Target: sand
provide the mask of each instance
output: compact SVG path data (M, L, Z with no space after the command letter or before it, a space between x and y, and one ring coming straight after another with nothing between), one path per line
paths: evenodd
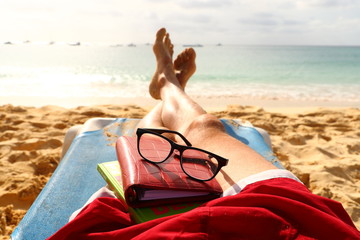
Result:
M356 108L265 108L235 105L229 105L209 111L221 118L241 119L250 122L255 126L263 128L270 133L274 151L285 166L299 177L313 193L329 198L340 201L356 225L360 230L360 110ZM121 117L142 118L147 112L149 108L132 105L104 105L69 108L64 108L56 106L34 107L3 105L0 109L0 238L7 239L11 233L42 189L59 163L64 136L68 128L74 125L83 123L91 117Z

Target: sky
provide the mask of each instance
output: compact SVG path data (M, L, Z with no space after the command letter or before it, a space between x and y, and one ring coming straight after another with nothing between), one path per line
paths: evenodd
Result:
M189 44L244 44L267 45L360 45L360 0L172 0L26 0L0 0L0 42L28 40L34 42L40 41L106 43L116 44L141 43L147 43L153 41L156 30L165 26L170 33L174 43Z

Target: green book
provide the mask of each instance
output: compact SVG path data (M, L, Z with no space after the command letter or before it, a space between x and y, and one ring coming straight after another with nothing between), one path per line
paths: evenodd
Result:
M161 206L151 207L136 208L128 207L128 210L132 218L136 223L140 223L148 221L162 217L169 216L180 213L186 212L200 206L204 202L196 202L192 203L185 203L169 204ZM107 183L118 199L122 200L126 205L122 183L121 170L118 161L107 162L98 164L97 169Z

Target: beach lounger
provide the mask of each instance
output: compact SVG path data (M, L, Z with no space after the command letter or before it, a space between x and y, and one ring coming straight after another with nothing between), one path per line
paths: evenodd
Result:
M139 120L133 119L117 118L106 121L102 121L100 125L101 129L97 130L83 132L74 139L70 147L64 157L48 182L18 226L11 235L11 240L24 240L45 239L50 236L67 223L70 216L73 212L81 207L95 191L104 186L105 182L96 169L98 163L117 160L115 149L115 142L119 136L126 135L132 135L134 129ZM239 125L239 121L221 119L228 133L235 137L255 150L279 168L283 168L281 164L273 154L268 136L263 130L259 131L253 127Z

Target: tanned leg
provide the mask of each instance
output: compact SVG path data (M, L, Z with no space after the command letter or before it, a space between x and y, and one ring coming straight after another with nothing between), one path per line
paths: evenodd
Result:
M196 70L196 65L195 61L196 57L196 54L193 48L187 48L180 53L174 61L174 70L177 78L184 91L188 81L195 72ZM162 122L161 116L162 108L162 100L141 120L137 126L139 128L159 128L163 129L165 128ZM169 51L172 58L173 50L173 46L168 44ZM155 71L153 79L158 79L159 75L158 71Z
M229 163L217 177L217 178L223 189L226 189L239 180L250 175L266 170L276 168L261 156L246 145L227 134L220 120L209 114L188 96L184 91L174 72L174 66L172 62L171 43L169 36L165 29L160 29L157 34L153 49L157 60L156 77L153 78L150 84L149 91L154 98L162 100L161 117L161 121L166 128L180 132L186 136L194 146L213 152L229 159Z

